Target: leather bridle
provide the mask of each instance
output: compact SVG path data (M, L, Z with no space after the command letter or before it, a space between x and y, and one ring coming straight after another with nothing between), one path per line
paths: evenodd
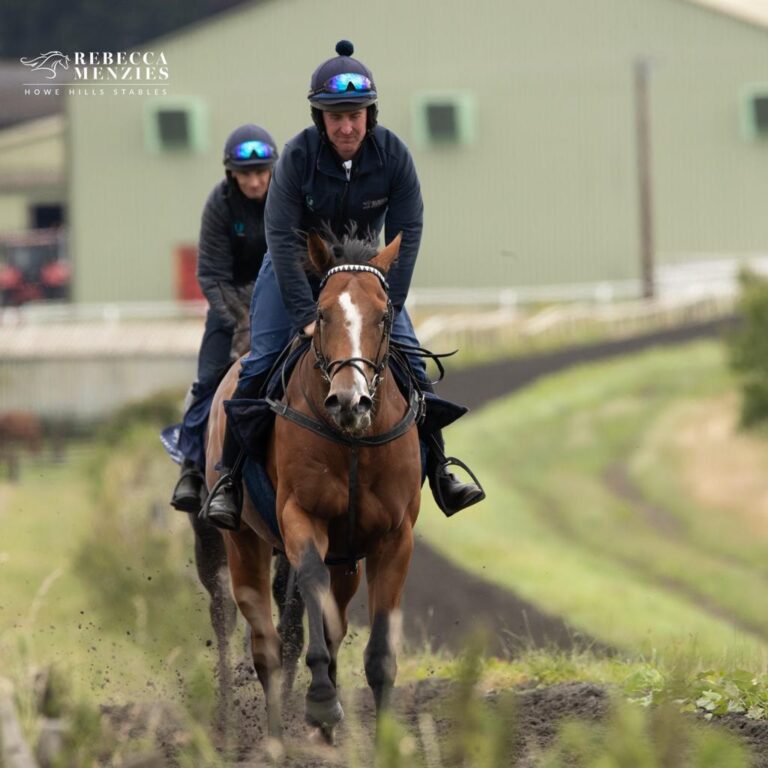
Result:
M372 400L382 379L382 374L389 364L390 343L394 312L388 295L389 287L383 273L370 265L352 264L334 267L326 273L320 285L321 292L331 276L344 272L367 272L376 276L387 294L387 308L383 323L382 333L374 359L363 357L351 357L329 361L323 349L322 320L319 308L316 317L316 325L312 343L313 352L315 356L315 368L319 369L326 382L330 385L335 375L345 368L350 367L358 371L368 384L369 394ZM369 380L363 366L370 368L373 372L373 377Z

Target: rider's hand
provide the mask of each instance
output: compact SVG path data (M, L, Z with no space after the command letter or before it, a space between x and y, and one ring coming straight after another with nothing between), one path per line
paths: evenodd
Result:
M316 322L314 321L309 324L303 328L303 335L307 338L311 338L313 335L315 330Z

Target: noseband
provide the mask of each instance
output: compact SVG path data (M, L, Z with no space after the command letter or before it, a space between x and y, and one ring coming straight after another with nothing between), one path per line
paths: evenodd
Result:
M370 398L374 398L389 359L389 346L393 321L393 308L388 295L389 286L382 272L369 265L352 264L338 266L329 270L322 279L320 286L321 293L331 275L346 272L366 272L377 276L387 296L387 308L382 333L374 361L364 357L352 357L329 361L323 350L322 325L319 310L316 319L316 327L312 345L316 360L315 367L320 370L325 380L329 385L335 375L345 367L351 367L358 371L368 384ZM369 382L362 366L369 366L373 371L373 377Z

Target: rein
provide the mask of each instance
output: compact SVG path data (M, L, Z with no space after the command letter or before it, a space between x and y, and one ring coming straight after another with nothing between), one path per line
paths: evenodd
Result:
M404 435L414 423L420 422L424 415L424 394L411 374L405 413L395 426L380 435L353 437L326 420L304 387L304 379L300 380L302 394L314 417L308 416L291 407L285 402L267 398L267 403L275 414L333 443L344 445L350 449L350 458L347 513L349 532L347 557L340 559L339 563L346 563L350 574L357 573L359 560L363 557L355 554L354 539L357 517L357 496L359 453L360 448L373 448L385 445ZM369 366L375 373L368 385L372 401L389 365L393 314L391 303L388 298L386 318L375 360L359 357L329 361L323 353L321 323L317 322L312 347L315 358L314 368L318 369L327 384L343 367L353 367L369 381L360 365ZM366 272L375 274L387 293L389 287L382 272L368 265L341 265L328 271L322 281L320 287L321 292L329 277L340 272ZM285 363L282 374L285 386Z

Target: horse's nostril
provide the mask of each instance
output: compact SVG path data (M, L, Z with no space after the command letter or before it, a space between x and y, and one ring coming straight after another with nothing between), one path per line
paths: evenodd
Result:
M324 402L325 407L328 412L332 414L338 414L341 409L341 405L338 397L334 394L328 396Z
M361 395L359 399L358 403L356 407L359 413L369 413L372 408L372 400L369 396Z

